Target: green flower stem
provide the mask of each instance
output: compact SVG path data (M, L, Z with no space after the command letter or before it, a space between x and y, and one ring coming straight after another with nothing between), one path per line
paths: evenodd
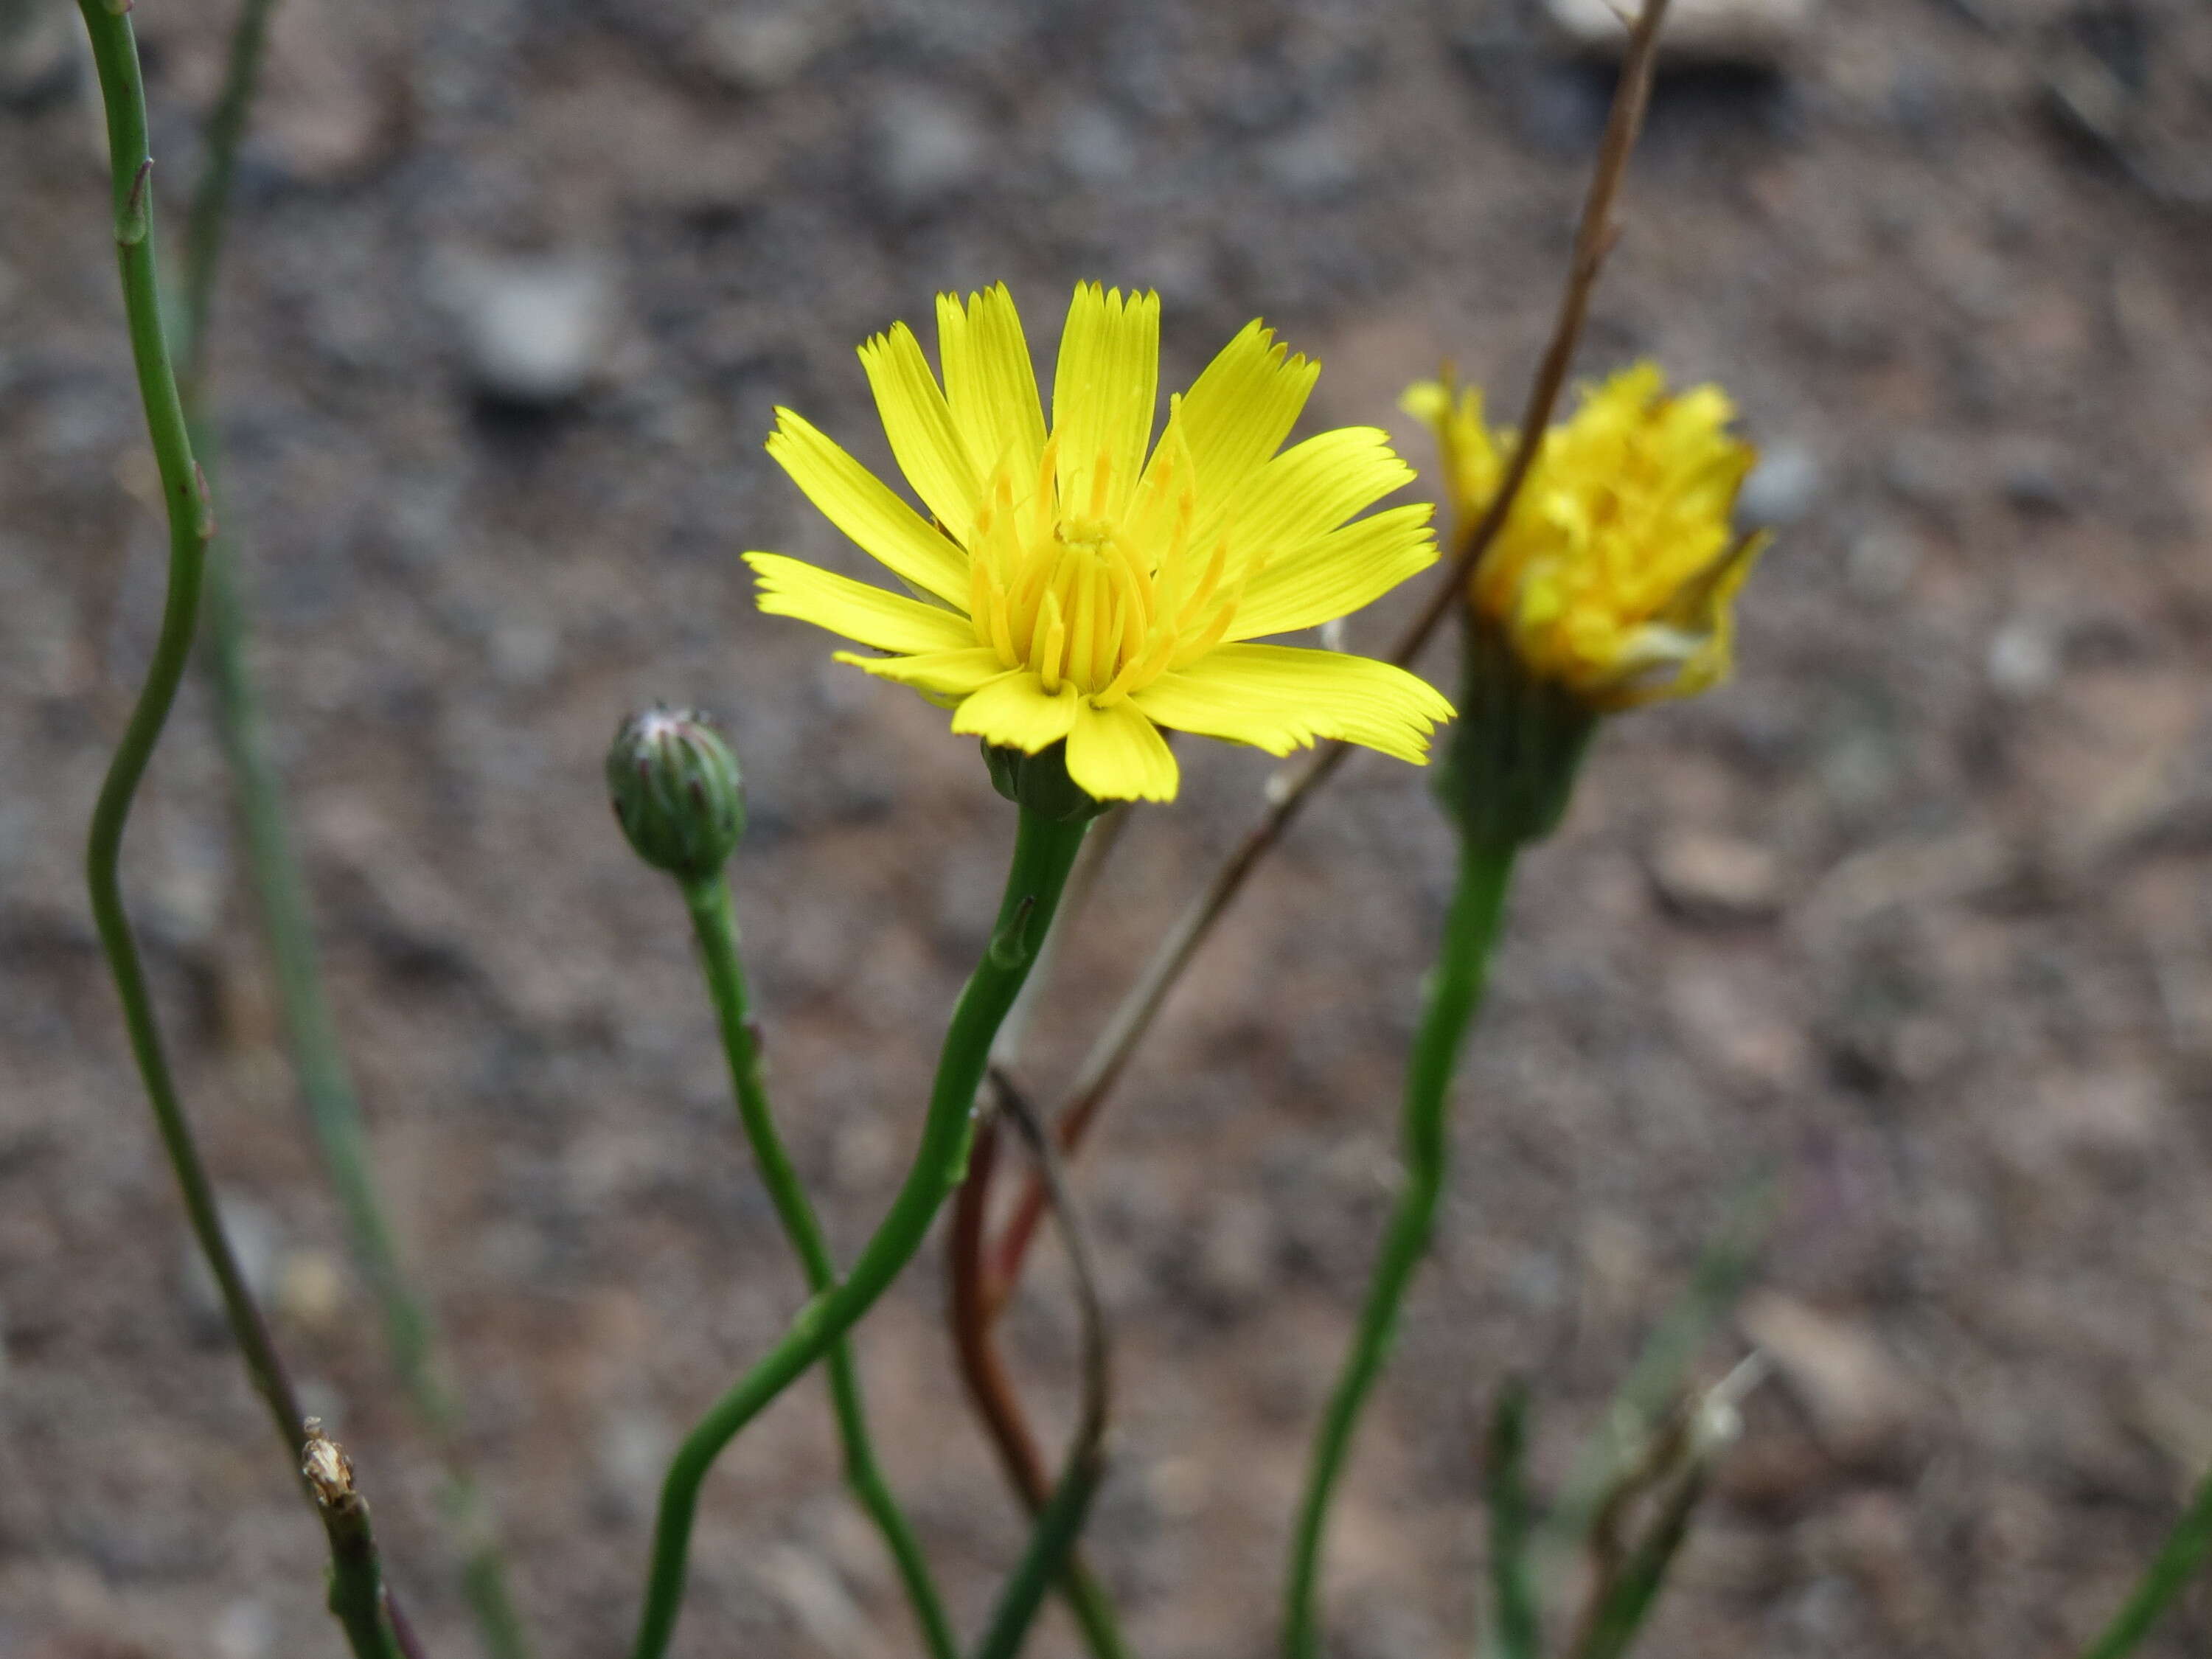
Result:
M416 1415L431 1434L445 1471L440 1504L462 1550L462 1583L491 1659L527 1659L531 1648L510 1593L495 1524L462 1448L462 1413L437 1364L435 1324L406 1277L372 1171L363 1116L330 1006L312 924L310 896L289 830L282 780L268 747L263 709L249 660L250 618L235 570L235 547L219 533L205 549L203 660L214 695L215 721L224 751L289 1048L317 1146L341 1206L355 1261L380 1308L395 1370ZM274 0L244 0L230 39L224 82L204 130L205 160L187 210L179 346L180 398L192 445L214 471L214 447L206 422L210 322L228 225L236 158L259 76Z
M208 544L215 531L206 488L195 462L162 323L150 188L152 170L142 74L127 10L109 0L80 0L106 110L112 178L115 235L134 363L161 485L172 543L161 626L145 681L98 797L88 836L87 878L95 923L118 988L133 1054L192 1230L221 1291L228 1323L295 1470L308 1443L296 1399L226 1237L212 1191L170 1071L142 960L121 896L120 848L136 793L163 730L191 652ZM366 1513L341 1523L324 1510L335 1586L347 1589L332 1604L357 1659L396 1659Z
M775 1206L812 1294L822 1297L836 1289L837 1274L825 1236L775 1123L760 1071L758 1045L749 1023L748 998L730 889L720 873L702 882L684 884L684 889L720 1030L741 1122ZM842 1336L830 1345L824 1356L830 1389L843 1446L847 1479L856 1498L878 1526L896 1563L932 1659L957 1659L958 1644L915 1532L885 1480L873 1447L862 1389L848 1339Z
M975 1659L1015 1659L1050 1586L1064 1578L1065 1568L1105 1471L1105 1462L1095 1444L1070 1462L1036 1523L1024 1556L1003 1592L985 1635L975 1651Z
M205 382L210 317L228 216L237 151L244 134L258 79L274 0L244 0L229 41L224 82L204 129L205 161L189 204L185 223L181 329L181 379L187 410L196 413Z
M2212 1550L2212 1474L2208 1474L2128 1600L2098 1640L2085 1651L2084 1659L2124 1659L2133 1652L2172 1601L2197 1574Z
M403 1651L393 1628L392 1619L367 1504L362 1501L345 1510L326 1511L325 1524L331 1542L331 1559L326 1597L327 1608L346 1632L356 1659L402 1659Z
M1462 839L1460 873L1437 965L1431 976L1424 1018L1411 1054L1401 1116L1405 1182L1389 1227L1352 1347L1315 1444L1294 1540L1286 1591L1285 1650L1291 1659L1313 1659L1320 1651L1318 1587L1321 1548L1331 1501L1364 1404L1385 1362L1403 1297L1428 1243L1446 1166L1448 1097L1462 1041L1481 999L1490 954L1498 927L1517 850L1514 842L1470 836Z
M1531 1504L1526 1478L1529 1392L1524 1382L1511 1378L1502 1389L1495 1406L1488 1439L1485 1486L1489 1514L1490 1567L1496 1623L1503 1659L1540 1659L1541 1650L1539 1605L1529 1550Z
M392 1365L410 1407L430 1436L443 1468L439 1504L462 1555L462 1586L490 1659L527 1659L532 1647L512 1595L495 1522L469 1464L462 1412L438 1364L435 1322L409 1280L376 1183L363 1116L328 999L311 919L311 900L289 829L281 778L268 749L258 694L247 659L248 625L229 548L217 543L206 562L204 663L215 697L216 724L230 770L251 881L272 965L281 1013L312 1133L343 1213L352 1257L380 1310Z
M690 1536L703 1479L724 1448L750 1420L864 1316L916 1253L937 1212L963 1176L974 1133L975 1094L983 1079L992 1041L1025 979L1053 915L1086 825L1052 820L1023 809L1005 894L989 945L961 996L945 1036L916 1158L888 1213L842 1284L809 1302L779 1342L708 1411L677 1452L664 1483L634 1659L661 1659L680 1610Z

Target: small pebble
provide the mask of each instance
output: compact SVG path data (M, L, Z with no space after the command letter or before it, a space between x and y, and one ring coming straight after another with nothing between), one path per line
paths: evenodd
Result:
M1814 454L1802 445L1784 441L1766 448L1744 482L1736 502L1738 524L1747 527L1782 526L1796 524L1806 517L1817 501L1822 481L1821 469Z
M274 1296L275 1308L288 1318L312 1330L328 1330L336 1326L346 1304L347 1287L344 1271L337 1259L324 1250L304 1249L285 1252L278 1266Z
M981 121L966 106L937 92L915 88L896 92L884 101L877 115L877 173L881 188L894 206L911 213L938 206L977 182L988 158L988 139Z
M2004 696L2025 700L2048 690L2057 679L2061 666L2059 644L2051 629L2039 620L2021 617L2005 624L1991 639L1985 658L1985 670L1991 687Z
M1662 60L1777 69L1784 66L1810 33L1817 9L1816 0L1675 0L1662 29ZM1632 3L1617 5L1611 0L1546 0L1545 15L1557 34L1575 52L1609 58L1619 58L1629 35L1623 17L1633 18L1641 9Z
M1778 864L1771 852L1753 842L1694 831L1671 836L1658 847L1651 860L1651 878L1662 899L1677 912L1689 918L1708 921L1743 921L1769 917L1781 907L1782 881Z
M1858 1322L1824 1312L1778 1292L1765 1292L1747 1302L1741 1317L1745 1334L1774 1361L1784 1386L1801 1405L1824 1449L1840 1462L1854 1465L1888 1462L1913 1437L1921 1417L1919 1391L1871 1330Z
M0 0L0 106L28 108L60 99L76 88L86 60L82 34L71 9L53 0L47 3L24 3L24 0Z
M1917 538L1901 529L1881 526L1863 532L1853 539L1847 552L1844 569L1845 580L1854 594L1867 601L1883 602L1900 599L1910 586L1922 560L1922 549Z
M1056 153L1062 167L1073 177L1086 183L1107 183L1126 179L1134 172L1138 159L1135 145L1124 124L1109 110L1095 103L1075 106L1062 114L1056 141Z
M487 398L525 407L550 408L572 401L588 388L603 364L610 329L611 295L607 281L596 262L578 256L512 259L483 259L463 255L448 258L437 283L457 320L465 366L475 387Z
M757 94L776 91L796 82L823 45L811 16L811 9L793 6L775 9L732 8L708 22L700 40L701 58L710 71L738 90Z
M247 1290L257 1302L265 1304L275 1288L283 1245L280 1229L274 1215L259 1203L236 1194L220 1194L217 1206L222 1224ZM195 1238L187 1231L180 1260L179 1288L195 1337L203 1341L214 1342L228 1335L229 1326L222 1293Z
M1317 203L1340 199L1356 189L1361 177L1358 158L1344 138L1333 126L1316 125L1297 131L1268 145L1261 155L1261 165L1269 180L1285 195L1299 202Z

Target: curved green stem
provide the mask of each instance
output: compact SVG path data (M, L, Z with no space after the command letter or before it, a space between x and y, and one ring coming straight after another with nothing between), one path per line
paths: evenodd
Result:
M1060 1477L1033 1528L1024 1555L1001 1595L989 1626L975 1652L975 1659L1015 1659L1050 1586L1063 1578L1065 1567L1105 1472L1105 1462L1095 1446L1074 1457Z
M989 945L961 996L946 1035L915 1159L888 1213L842 1284L807 1304L776 1345L708 1411L677 1452L664 1483L634 1659L660 1659L680 1610L690 1536L704 1476L731 1439L866 1312L917 1252L932 1220L964 1173L974 1131L974 1106L994 1037L1022 984L1050 921L1085 826L1048 820L1024 808L1004 897Z
M152 168L141 69L127 11L107 0L80 0L105 106L111 155L115 234L133 358L170 529L170 558L162 620L148 674L99 794L88 836L85 871L96 926L118 988L133 1054L195 1237L210 1267L243 1358L295 1469L308 1442L297 1401L224 1232L212 1189L173 1082L141 957L123 901L119 873L121 846L135 796L166 723L192 645L206 553L215 529L206 488L195 461L162 323L151 197ZM395 1649L366 1513L341 1528L325 1510L336 1581L358 1591L332 1603L357 1659L394 1659Z
M1517 850L1514 842L1463 837L1458 885L1448 918L1440 957L1430 981L1424 1018L1411 1054L1401 1116L1405 1182L1390 1221L1350 1352L1330 1401L1313 1450L1293 1545L1286 1593L1284 1650L1290 1659L1312 1659L1320 1652L1319 1562L1328 1510L1364 1404L1386 1360L1403 1297L1427 1246L1445 1172L1449 1094L1462 1041L1479 1004Z
M737 928L728 883L720 874L683 887L719 1024L741 1122L787 1238L799 1261L810 1291L818 1297L836 1289L837 1274L827 1239L774 1121L760 1070L758 1044L749 1020L747 988L737 942ZM884 1537L933 1659L957 1659L958 1644L919 1541L882 1473L873 1446L862 1389L848 1338L840 1336L827 1350L824 1364L843 1448L848 1482Z
M2170 1605L2201 1569L2212 1548L2212 1475L2206 1477L2130 1597L2098 1640L2085 1651L2084 1659L2124 1659L2133 1652Z

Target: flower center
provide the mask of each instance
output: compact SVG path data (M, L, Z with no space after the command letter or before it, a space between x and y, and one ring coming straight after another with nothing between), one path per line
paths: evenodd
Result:
M1109 516L1110 461L1103 454L1091 471L1086 511L1068 513L1059 492L1056 437L1046 446L1042 467L1024 499L1006 466L995 476L990 498L977 514L971 545L971 614L979 643L994 650L1006 667L1035 672L1046 692L1058 695L1064 685L1104 708L1210 649L1226 634L1249 569L1224 582L1229 549L1224 533L1203 559L1191 549L1194 494L1171 463L1157 460L1121 517Z

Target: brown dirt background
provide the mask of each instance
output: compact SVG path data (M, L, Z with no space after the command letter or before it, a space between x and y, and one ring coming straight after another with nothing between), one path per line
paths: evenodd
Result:
M623 710L654 696L726 720L748 769L755 826L736 868L775 1085L804 1170L848 1255L897 1177L934 1036L981 936L1009 828L980 765L941 715L757 614L735 556L750 545L861 565L766 461L760 440L784 401L884 462L853 343L933 293L1012 283L1047 349L1079 276L1159 287L1169 381L1263 313L1327 364L1310 423L1402 423L1393 400L1449 355L1516 406L1552 306L1605 80L1559 61L1517 9L848 0L795 14L798 65L709 61L706 0L288 0L219 317L228 516L261 608L258 650L350 1050L401 1228L450 1335L483 1463L547 1656L622 1652L661 1455L795 1301L795 1280L730 1121L673 895L635 866L599 799L601 747ZM1645 1650L1668 1655L2058 1656L2079 1650L2146 1557L2212 1449L2212 232L2199 167L2212 19L2201 7L1870 0L1821 12L1793 68L1663 87L1581 364L1653 356L1737 393L1757 441L1796 452L1796 509L1744 603L1739 678L1610 729L1570 821L1528 863L1463 1091L1450 1201L1340 1511L1330 1604L1338 1651L1361 1659L1470 1650L1480 1592L1476 1437L1508 1371L1536 1377L1538 1468L1553 1480L1748 1173L1776 1170L1783 1196L1753 1318L1804 1327L1811 1351L1755 1400ZM120 331L97 147L82 105L0 111L0 1651L32 1659L267 1659L337 1651L299 1503L228 1346L184 1288L185 1241L92 941L76 872L81 830L155 618L162 540ZM1176 1001L1079 1180L1109 1267L1124 1404L1115 1474L1091 1530L1147 1659L1270 1652L1286 1517L1313 1415L1336 1364L1392 1173L1392 1109L1449 842L1417 775L1370 758L1348 769L1264 872ZM470 1651L422 1444L384 1379L381 1348L305 1142L242 886L206 698L196 685L168 736L127 850L130 884L190 1101L225 1188L274 1234L280 1341L356 1459L434 1651ZM872 1658L914 1650L873 1538L837 1483L818 1390L799 1389L714 1479L681 1652ZM1019 1539L950 1379L936 1244L865 1328L865 1369L895 1475L971 1629ZM550 251L597 260L617 297L593 389L536 417L483 408L436 296L441 260ZM1127 972L1252 810L1263 757L1195 745L1184 799L1145 814L1078 949L1030 1063L1060 1078ZM140 0L166 207L192 177L195 115L212 88L227 6ZM1050 1422L1064 1421L1073 1336L1048 1256L1009 1329ZM2135 75L2117 151L2056 117L2048 89L2094 50ZM2212 1626L2200 1592L2145 1653L2202 1652ZM1717 862L1751 884L1730 914L1699 906L1695 867ZM1745 1350L1723 1332L1704 1358L1714 1377Z

